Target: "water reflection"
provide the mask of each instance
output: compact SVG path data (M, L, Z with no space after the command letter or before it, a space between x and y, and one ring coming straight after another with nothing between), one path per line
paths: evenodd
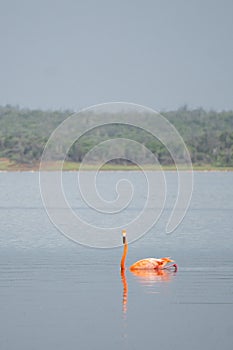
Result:
M174 273L176 272L170 272L167 270L135 270L130 272L137 277L137 280L143 284L149 285L147 284L149 283L166 282L171 280L172 275L176 274Z
M127 311L128 294L128 287L127 278L125 273L125 269L123 270L121 270L121 277L123 288L122 306L123 315L126 315Z
M166 270L135 270L130 272L135 276L137 281L146 287L151 286L157 283L169 282L176 273L176 271ZM124 268L122 271L121 269L121 279L123 288L122 305L122 311L124 316L126 316L127 312L128 294L128 284L127 280L126 271Z

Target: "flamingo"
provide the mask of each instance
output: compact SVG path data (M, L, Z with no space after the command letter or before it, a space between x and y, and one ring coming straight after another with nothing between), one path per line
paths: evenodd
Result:
M175 261L169 258L171 257L166 257L164 258L159 258L161 259L153 258L148 258L140 260L136 262L132 265L129 268L131 272L141 270L156 270L156 271L160 270L169 269L173 266L176 272L178 268L177 264L173 264L168 266L166 266L168 262L173 262ZM121 271L125 271L125 263L128 250L128 245L126 235L126 230L122 230L123 242L124 248L121 261Z

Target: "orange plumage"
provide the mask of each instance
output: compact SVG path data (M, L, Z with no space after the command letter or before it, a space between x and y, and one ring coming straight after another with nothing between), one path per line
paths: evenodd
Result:
M174 262L174 260L172 260L169 258L163 258L159 259L153 258L146 258L148 259L143 259L136 262L132 265L131 264L130 269L131 271L141 269L139 270L147 269L145 270L152 269L163 269L168 262Z

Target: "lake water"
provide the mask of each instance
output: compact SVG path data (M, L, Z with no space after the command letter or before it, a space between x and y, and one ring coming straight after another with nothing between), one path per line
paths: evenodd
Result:
M168 202L161 217L153 229L145 236L129 245L127 266L141 258L152 257L172 256L180 266L177 273L150 274L134 275L127 270L124 276L120 274L119 264L123 248L107 249L97 249L85 247L68 240L52 224L46 214L41 201L38 183L38 173L0 173L0 344L2 350L21 350L98 349L148 349L152 348L173 349L231 349L233 344L233 172L195 172L193 197L187 215L176 231L171 236L164 233L167 219L172 207L172 200ZM167 171L168 182L172 193L176 183L175 174ZM114 172L103 172L104 182L108 189ZM75 173L64 173L67 184L72 183ZM138 172L127 174L137 181Z

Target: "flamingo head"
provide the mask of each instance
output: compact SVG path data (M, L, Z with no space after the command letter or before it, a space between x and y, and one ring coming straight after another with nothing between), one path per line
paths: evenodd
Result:
M126 242L126 231L124 228L122 231L123 240L123 244L127 243Z

